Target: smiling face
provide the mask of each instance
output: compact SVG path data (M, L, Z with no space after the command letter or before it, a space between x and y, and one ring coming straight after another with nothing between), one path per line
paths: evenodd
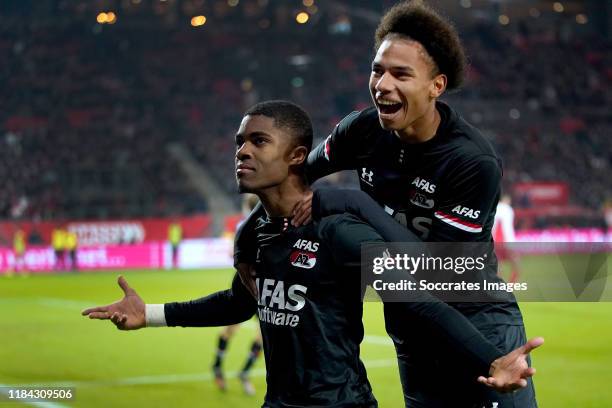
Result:
M276 127L274 119L263 115L248 115L243 118L235 138L237 148L235 157L236 179L240 192L258 193L268 188L280 185L287 179L291 171L290 166L296 164L295 152L301 147L293 147L292 138L287 129ZM304 147L300 148L305 151Z
M409 128L418 126L418 122L434 111L435 107L435 99L441 95L446 86L446 76L433 74L437 71L435 65L421 44L404 37L396 36L390 36L381 43L373 62L369 85L372 98L377 108L381 125L385 129L401 132Z

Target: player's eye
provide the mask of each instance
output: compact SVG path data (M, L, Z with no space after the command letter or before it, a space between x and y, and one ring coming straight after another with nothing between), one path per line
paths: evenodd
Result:
M266 142L265 138L259 137L257 137L253 139L253 144L257 146L261 146L262 145Z
M374 63L373 65L372 63L371 70L372 72L380 75L384 73L384 67L376 63Z
M403 80L408 79L413 77L412 73L405 71L397 71L393 73L393 75L394 77L400 80Z

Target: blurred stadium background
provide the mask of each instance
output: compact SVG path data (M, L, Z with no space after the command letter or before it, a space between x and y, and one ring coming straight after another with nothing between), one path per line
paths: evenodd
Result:
M232 237L241 215L233 174L234 134L245 109L261 99L282 98L298 102L312 115L316 138L321 141L346 113L369 106L367 86L374 30L381 14L393 1L269 0L5 0L0 3L0 327L0 384L67 384L77 386L77 399L48 407L139 406L258 406L265 390L262 362L256 373L257 397L243 396L237 380L224 395L213 388L210 371L217 329L159 329L123 334L102 323L87 322L78 315L82 308L118 298L115 276L122 272L148 302L154 303L198 297L229 285ZM504 161L504 190L513 195L518 241L610 242L612 221L612 91L612 1L431 0L434 5L456 23L471 60L468 81L461 92L444 97L493 142ZM527 303L523 305L529 334L546 336L548 344L534 357L539 373L536 381L542 407L612 407L612 305L604 303ZM384 333L378 304L367 304L363 357L382 407L401 407L401 393L390 345ZM231 346L227 368L240 365L253 329L246 327ZM534 274L554 263L547 255L523 258L524 274ZM353 173L340 173L319 183L355 187ZM179 226L181 238L177 256L173 257L169 231Z

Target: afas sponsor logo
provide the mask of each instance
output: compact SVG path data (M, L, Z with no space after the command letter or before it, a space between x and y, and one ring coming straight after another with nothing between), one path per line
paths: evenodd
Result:
M300 321L300 316L292 312L297 312L305 306L306 302L306 295L308 288L302 285L294 284L287 287L284 281L269 279L265 279L262 281L257 277L256 284L259 292L258 299L258 304L260 307L258 311L259 318L262 323L266 323L278 326L283 326L296 327Z
M417 177L412 181L411 185L413 185L422 190L428 193L432 194L435 192L436 186L436 185L422 178L418 177Z
M456 205L452 210L452 212L459 215L468 217L472 219L476 219L478 218L480 214L480 210L474 210L460 205Z
M441 211L436 211L434 214L436 218L452 226L467 232L474 233L480 233L483 229L482 225L467 220L464 218L469 218L475 221L480 216L481 210L474 210L468 207L457 205L451 211L452 214L448 214ZM461 216L459 218L455 215Z
M259 294L258 305L275 308L282 310L299 311L305 306L305 298L308 288L302 285L294 284L286 288L285 282L280 280L268 279L261 281L258 277L256 280L256 284L259 290Z
M309 269L313 268L316 264L316 257L315 252L317 252L319 248L319 243L310 241L305 239L298 239L293 246L296 250L293 251L290 256L290 261L291 265L295 266L300 268Z
M303 239L298 239L293 246L293 248L304 250L312 252L317 252L319 247L319 243Z
M436 218L447 224L467 232L474 233L480 233L483 229L482 225L464 219L451 214L448 214L442 211L437 211L433 214ZM477 218L481 211L475 211L468 208L460 206L456 206L451 212L461 215L462 217L467 216Z

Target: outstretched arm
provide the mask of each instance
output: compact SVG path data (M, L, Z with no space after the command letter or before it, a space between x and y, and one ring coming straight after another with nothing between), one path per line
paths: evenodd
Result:
M385 242L422 242L422 239L418 237L408 229L403 227L383 210L381 207L373 198L363 191L350 189L326 188L316 189L312 198L311 209L312 207L312 216L315 221L330 215L348 213L363 221L375 229L376 231Z
M165 319L168 326L197 327L225 326L240 323L250 319L257 310L257 305L255 300L248 291L239 278L238 274L234 274L231 289L214 293L206 297L185 302L166 303L164 306Z
M475 367L480 374L479 381L502 392L506 392L526 386L526 379L534 375L535 370L528 367L527 356L530 351L543 343L543 339L539 338L531 340L524 346L510 353L505 356L477 330L467 318L450 306L424 291L413 291L414 301L385 303L386 312L393 310L393 316L398 319L405 315L417 319L423 324L430 327L438 335L446 341L449 346L465 357L471 366ZM361 243L380 243L385 242L378 232L362 221L351 215L337 215L323 218L319 225L322 237L332 249L336 262L342 265L349 271L350 275L347 279L360 279ZM402 274L400 278L415 281L411 274ZM410 335L417 335L427 331L415 331ZM398 223L398 229L404 230Z
M206 297L190 301L169 303L162 305L146 305L140 296L131 288L123 277L119 276L118 283L124 293L123 299L109 305L90 308L82 311L82 315L87 316L92 319L111 320L119 330L134 330L149 326L177 326L190 327L223 326L239 323L247 320L255 313L257 308L255 300L251 296L236 274L233 279L231 289L214 293Z

